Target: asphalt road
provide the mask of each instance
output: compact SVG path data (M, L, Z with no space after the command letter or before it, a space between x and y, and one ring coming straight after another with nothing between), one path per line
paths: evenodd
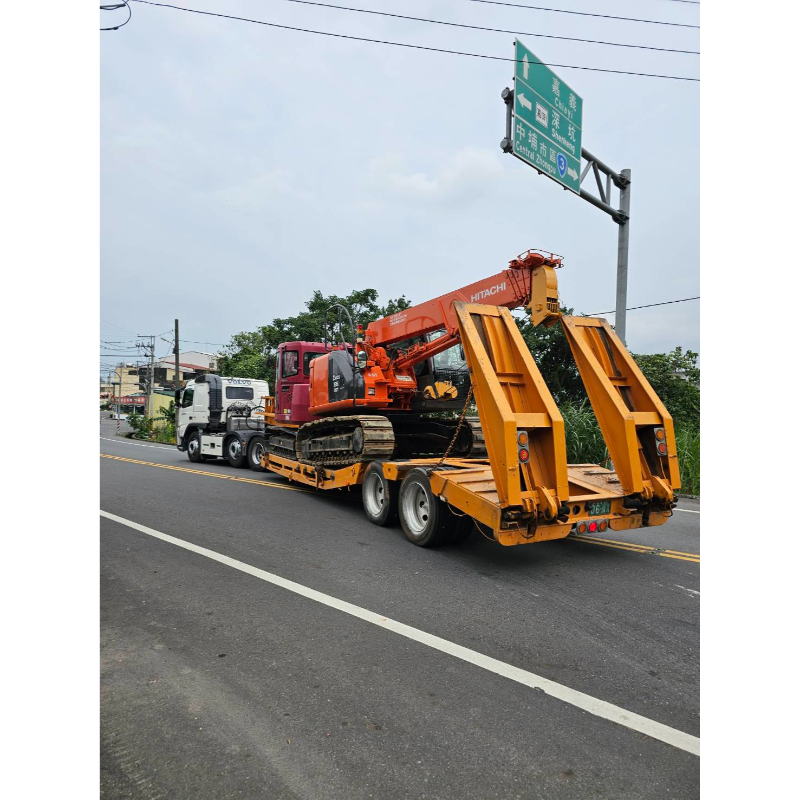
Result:
M101 786L103 798L325 798L636 798L692 798L699 795L698 756L438 650L111 519L101 517ZM212 462L195 465L173 448L115 439L116 422L101 419L101 510L201 547L520 668L690 735L699 737L699 554L699 530L699 502L684 500L666 527L609 536L610 542L561 541L505 549L476 535L457 548L426 550L408 544L399 528L380 529L365 522L357 493L328 494L288 490L284 479Z

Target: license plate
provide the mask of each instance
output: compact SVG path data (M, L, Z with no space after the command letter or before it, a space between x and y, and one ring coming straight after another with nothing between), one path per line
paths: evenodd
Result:
M611 500L600 500L587 503L588 509L588 514L592 516L610 515L611 507Z

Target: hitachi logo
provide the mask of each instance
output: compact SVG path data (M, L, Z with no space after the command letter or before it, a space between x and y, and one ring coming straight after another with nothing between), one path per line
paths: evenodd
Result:
M502 283L476 293L471 296L470 301L475 302L481 301L506 289L506 282Z

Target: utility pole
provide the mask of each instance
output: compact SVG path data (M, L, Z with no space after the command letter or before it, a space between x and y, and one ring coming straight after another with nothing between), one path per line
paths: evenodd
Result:
M180 361L179 332L179 323L178 319L175 319L174 338L174 359L175 369L174 378L175 382L174 386L175 392L175 406L176 412L179 407L180 401L181 384L180 373Z
M150 345L142 343L141 345L146 351L149 347L150 360L148 369L147 394L146 416L153 417L154 395L154 370L155 348L156 335L145 335L137 334L137 338L150 338Z

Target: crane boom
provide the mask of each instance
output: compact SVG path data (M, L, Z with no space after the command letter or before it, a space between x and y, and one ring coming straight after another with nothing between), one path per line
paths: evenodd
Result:
M478 303L485 302L511 309L532 305L532 314L546 312L539 321L556 316L558 311L556 280L548 280L548 271L560 267L561 257L530 250L510 262L508 269L487 278L370 323L366 331L365 340L368 345L385 347L445 328L447 335L414 350L414 361L427 358L456 344L459 328L454 302ZM541 296L532 300L532 291Z

